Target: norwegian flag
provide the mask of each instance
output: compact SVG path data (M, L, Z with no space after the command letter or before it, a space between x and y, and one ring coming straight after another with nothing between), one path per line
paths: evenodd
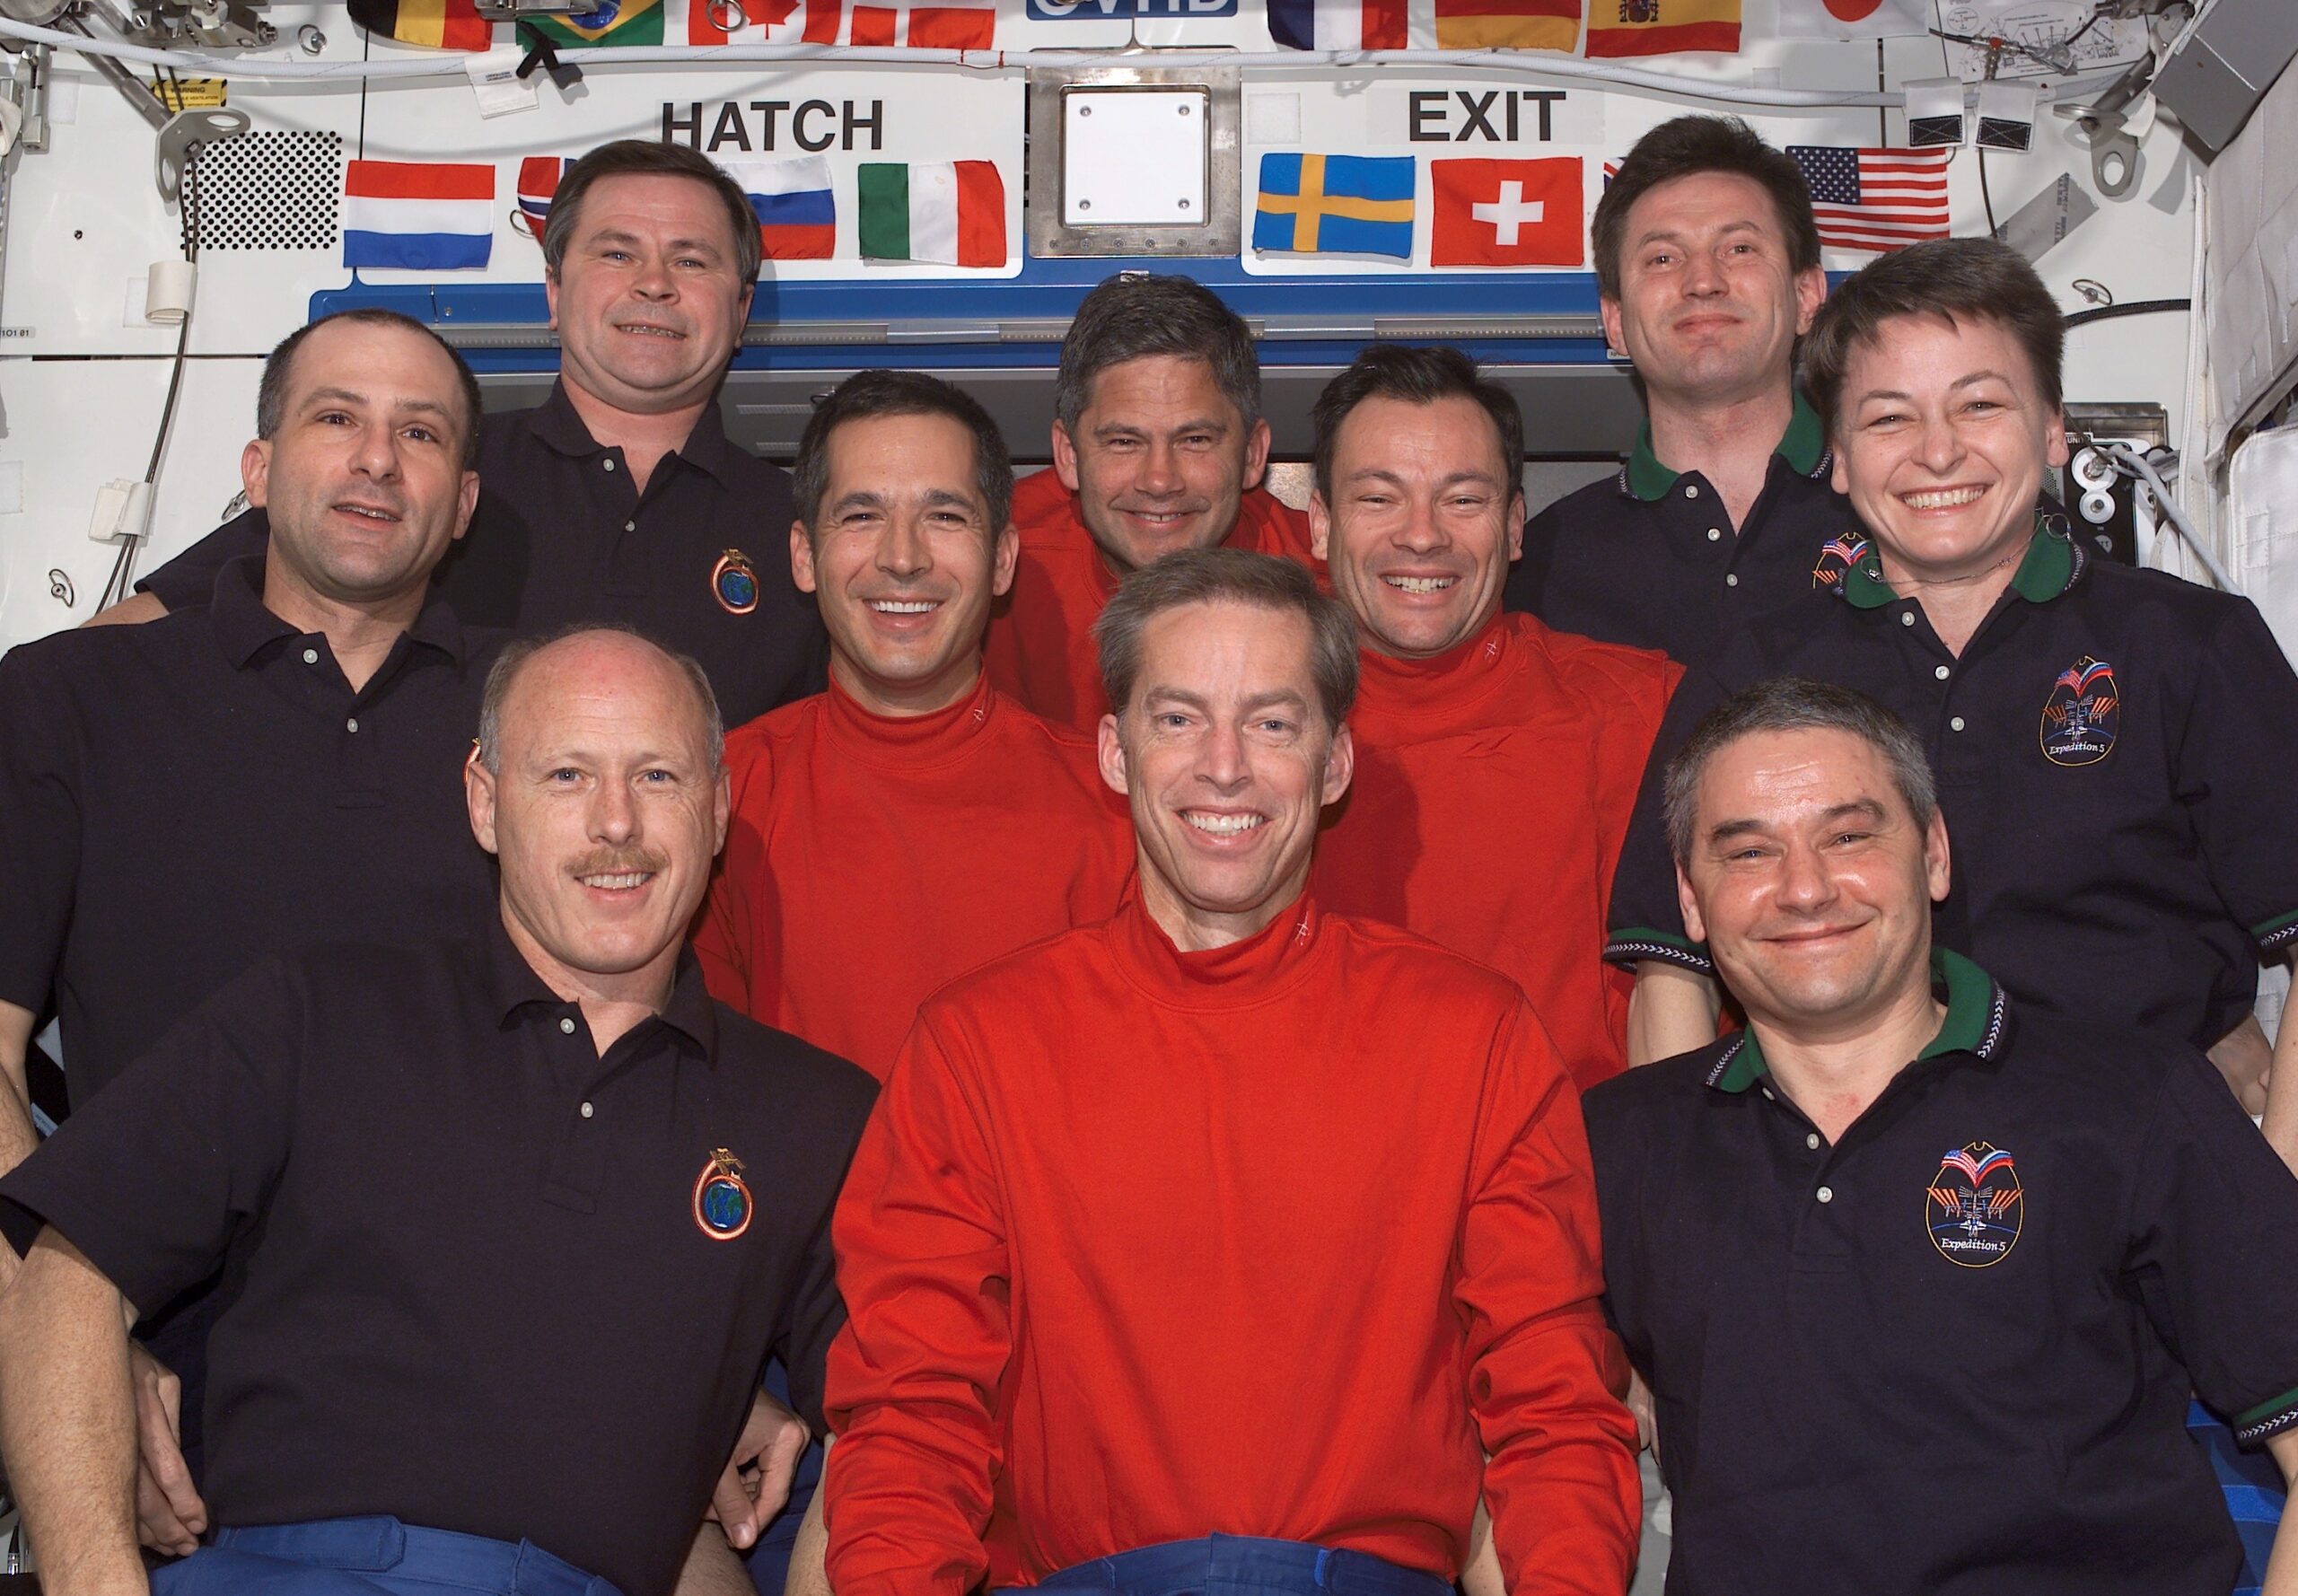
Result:
M688 0L688 42L703 46L727 42L962 49L993 48L997 11L995 0L945 0L940 4L871 3L867 0Z
M560 156L531 156L522 159L516 186L518 224L538 241L541 238L556 189L573 159Z
M1951 234L1947 172L1951 148L1901 149L1827 146L1789 146L1787 152L1802 171L1811 192L1822 245L1879 253Z

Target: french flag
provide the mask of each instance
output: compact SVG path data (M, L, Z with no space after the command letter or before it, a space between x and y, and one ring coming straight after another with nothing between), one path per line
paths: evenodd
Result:
M346 267L429 270L485 267L491 255L496 172L493 164L427 163L355 160L347 162L344 214L344 262Z
M835 250L836 214L829 166L825 157L812 156L771 162L731 161L719 163L743 190L759 224L763 253L769 259L824 259L832 258Z

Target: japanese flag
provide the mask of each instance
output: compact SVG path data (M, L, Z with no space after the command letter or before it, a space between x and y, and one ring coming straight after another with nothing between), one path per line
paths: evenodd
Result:
M1929 29L1933 13L1928 0L1779 0L1779 38L1851 39L1924 35Z
M1583 162L1577 156L1530 160L1484 159L1434 160L1431 164L1434 205L1430 265L1434 267L1577 267L1585 260L1583 217Z

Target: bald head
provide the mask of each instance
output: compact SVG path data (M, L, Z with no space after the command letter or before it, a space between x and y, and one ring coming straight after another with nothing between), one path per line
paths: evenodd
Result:
M555 691L591 678L627 686L659 675L673 699L684 697L707 752L707 767L715 774L723 760L724 721L706 671L692 657L671 652L634 629L618 626L584 626L539 637L520 639L506 646L489 672L483 697L477 748L478 760L490 773L500 774L506 713L521 680L534 669L548 666Z
M616 988L653 1003L666 990L686 927L700 904L714 859L724 838L728 811L720 718L706 680L697 665L626 629L590 627L511 647L492 669L486 689L478 748L465 774L473 835L499 862L504 925L530 963L561 992Z

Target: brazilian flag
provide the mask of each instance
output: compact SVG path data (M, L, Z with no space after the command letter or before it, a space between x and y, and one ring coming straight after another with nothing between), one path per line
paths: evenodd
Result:
M606 46L660 46L665 41L662 0L602 0L592 9L568 13L521 13L519 25L564 50Z

